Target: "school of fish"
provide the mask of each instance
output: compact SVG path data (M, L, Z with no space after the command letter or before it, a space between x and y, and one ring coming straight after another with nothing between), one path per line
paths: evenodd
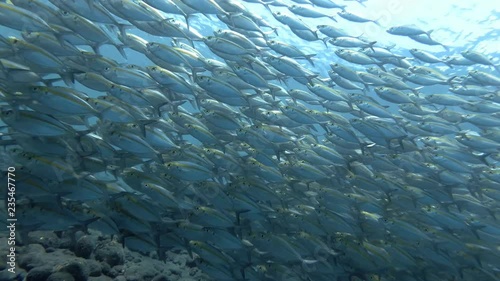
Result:
M381 25L376 19L369 19L330 0L80 0L0 0L0 25L18 36L0 36L0 141L3 163L16 166L18 222L24 233L35 230L99 229L103 234L118 235L127 248L142 252L156 251L161 259L163 251L179 246L198 256L198 266L214 280L403 281L500 280L500 105L498 59L474 50L457 52L432 37L432 32L410 25L384 27L386 34L414 39L416 48L404 53L335 27L341 21L354 25ZM418 48L425 45L441 47L451 55L443 57ZM123 61L142 55L143 64L119 63L115 58L121 55ZM308 26L308 20L322 18L322 25ZM270 21L248 7L260 7ZM330 61L315 59L318 53L328 54ZM225 28L200 25L201 19Z

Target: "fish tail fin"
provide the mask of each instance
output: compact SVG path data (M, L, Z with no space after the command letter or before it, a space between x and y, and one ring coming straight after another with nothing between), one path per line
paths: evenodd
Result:
M457 78L457 75L455 75L446 80L447 85L448 84L451 84L454 79Z
M418 97L420 93L419 90L420 90L425 87L421 86L413 89L410 90Z
M408 136L404 136L396 138L397 141L401 149L404 151L404 144L403 140ZM399 120L395 119L397 124L399 125L400 124Z
M385 68L384 69L384 64L386 63L383 62L379 62L375 64L378 66L380 67L378 68L380 68L385 72L387 72Z
M63 73L65 74L60 74L61 78L67 86L73 87L74 85L75 78L74 77L74 73Z
M277 29L276 27L272 28L273 32L277 35L275 36L279 36L278 32L278 28Z
M369 48L373 51L375 52L375 49L374 51L373 47L377 42L378 41L373 41L369 43Z
M313 61L312 58L317 55L315 54L311 54L309 55L305 55L305 59L313 66L315 66Z
M102 55L99 49L100 45L101 44L94 44L92 45L91 46L91 47L95 54L100 55Z
M123 58L127 59L127 55L126 55L124 47L126 46L122 44L116 44L114 45L115 47L122 56Z
M479 235L477 231L481 229L487 227L483 225L470 225L469 227L471 231L477 239L481 240Z
M158 163L165 164L165 160L163 156L164 155L160 153L156 153L157 160L160 162Z
M359 35L358 36L354 36L354 38L361 39L361 38L364 34L364 32Z
M445 64L450 68L454 68L452 64L447 61L443 60L440 61L444 64Z
M326 47L327 49L328 47L328 45L327 44L331 38L329 37L325 37L321 39Z
M161 117L161 113L162 114L161 108L166 105L170 104L170 101L166 101L166 102L161 103L156 106L155 105L155 110L158 115L158 117L162 118ZM184 100L183 103L185 102Z
M500 73L500 66L498 65L493 65L492 63L493 68L498 72Z
M269 35L273 33L279 34L277 32L277 28L273 28L269 31L264 31L266 32L262 31L261 33L266 41L269 40L268 34Z
M120 35L124 38L126 37L126 29L130 28L134 27L133 26L129 24L125 24L117 23L116 25L119 31Z
M261 3L271 14L272 12L272 11L269 5L273 2L272 1L268 2L266 2L262 1Z
M91 223L95 222L100 219L102 218L98 216L82 221L81 224L81 225L83 232L88 233L88 227Z
M365 94L366 94L370 92L370 89L367 84L362 84L365 86L360 90ZM348 103L352 109L352 105L348 102Z
M67 42L64 38L65 35L71 35L72 33L68 31L60 31L56 32L58 33L54 32L54 35L60 44L60 45L64 46L69 43Z
M42 82L46 85L50 87L55 82L61 81L63 79L61 78L50 78L48 79L42 79Z
M431 38L431 33L435 30L433 29L430 30L424 33L429 37L427 38Z

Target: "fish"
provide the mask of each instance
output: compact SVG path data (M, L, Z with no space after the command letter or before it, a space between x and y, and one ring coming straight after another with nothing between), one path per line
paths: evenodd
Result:
M345 60L352 63L363 65L376 64L382 67L383 63L381 63L373 59L361 52L348 49L339 49L335 51L336 55Z
M372 22L380 26L380 25L377 20L373 20L364 18L356 14L344 10L342 11L337 13L339 16L349 21L354 22L362 23L367 22Z
M126 20L141 21L159 21L164 18L159 12L159 11L142 1L138 2L132 1L110 0L107 7L113 7L110 10L111 13Z
M276 12L276 13L273 12L272 14L275 19L281 23L287 25L290 29L305 30L311 30L303 21L298 18L291 15L280 12Z
M64 65L62 61L58 57L47 51L43 48L20 39L14 37L10 37L6 40L8 40L14 53L16 57L21 58L23 63L24 63L31 68L39 71L43 71L56 70L64 73Z
M37 14L18 6L6 3L0 3L0 8L1 24L6 27L22 31L45 31L49 32L53 30L48 23L42 18Z
M305 68L292 59L287 57L281 57L271 56L263 59L277 70L286 75L296 78L306 78L308 80L318 76L309 70Z
M68 134L77 133L71 127L61 122L57 119L47 114L38 114L34 111L28 110L22 110L2 109L2 119L5 123L16 127L18 131L34 136L60 136Z
M414 57L422 61L430 63L435 63L439 62L446 63L446 62L440 59L433 55L421 50L417 49L411 49L410 52Z
M302 5L304 6L296 5L292 5L287 8L291 11L291 12L297 15L304 17L315 18L319 18L326 17L336 21L334 17L326 14L324 14L308 6Z
M417 36L425 34L429 39L433 30L425 31L415 26L402 25L400 26L393 26L386 30L389 34L403 36L409 36L409 37L413 36Z
M95 53L99 54L99 48L104 44L110 44L114 46L123 56L123 51L120 45L115 42L112 37L109 36L102 28L86 18L70 12L64 11L60 11L59 18L64 22L65 26L73 31L82 37L89 41L89 44L93 49Z
M124 248L159 259L186 250L193 258L192 266L204 272L207 280L458 280L498 280L498 234L500 166L500 77L498 73L498 54L491 50L490 22L482 21L468 43L452 23L446 31L424 17L420 23L402 13L405 22L390 22L367 1L298 0L198 1L187 0L29 1L12 0L0 2L0 151L3 163L16 168L21 225L18 233L23 237L36 235L35 230L98 232L122 240ZM460 16L455 7L448 10L450 18Z
M275 51L280 54L291 58L303 58L307 60L310 64L314 66L314 61L313 63L312 57L316 56L316 54L313 54L307 55L303 53L297 48L295 46L291 45L281 42L273 40L271 40L267 42L268 46Z
M499 71L499 70L498 66L493 64L493 62L487 57L485 55L473 50L467 50L460 53L465 58L471 61L478 63L478 64L494 66L495 70Z
M10 81L14 83L35 83L40 81L44 81L46 83L50 85L52 80L47 80L45 79L37 73L32 71L29 67L9 60L4 59L0 59L1 78Z
M318 31L319 31L325 35L333 38L347 36L347 34L346 32L334 26L330 25L318 25L317 27Z
M51 34L39 32L22 32L23 39L24 39L28 42L44 47L44 49L49 50L54 54L60 56L75 56L79 55L80 51L79 49L70 44L65 44L61 43L57 37Z
M336 46L343 47L358 47L363 48L367 47L372 48L373 45L376 44L376 41L370 42L366 42L357 38L349 37L336 37L329 40L327 41L330 43Z
M410 35L409 37L413 40L420 43L427 45L433 46L437 45L441 46L446 50L444 51L448 51L450 50L449 46L443 44L430 38L429 34L419 34L417 35Z
M314 0L310 2L317 6L324 8L338 8L343 10L346 6L344 5L340 5L335 3L335 2L328 0Z
M476 70L471 70L473 71L469 71L469 75L479 82L484 85L500 85L500 78L494 75L484 72Z
M213 51L225 53L231 55L240 55L253 54L253 52L229 40L223 38L217 37L209 36L205 38L204 37L204 41L207 46Z

